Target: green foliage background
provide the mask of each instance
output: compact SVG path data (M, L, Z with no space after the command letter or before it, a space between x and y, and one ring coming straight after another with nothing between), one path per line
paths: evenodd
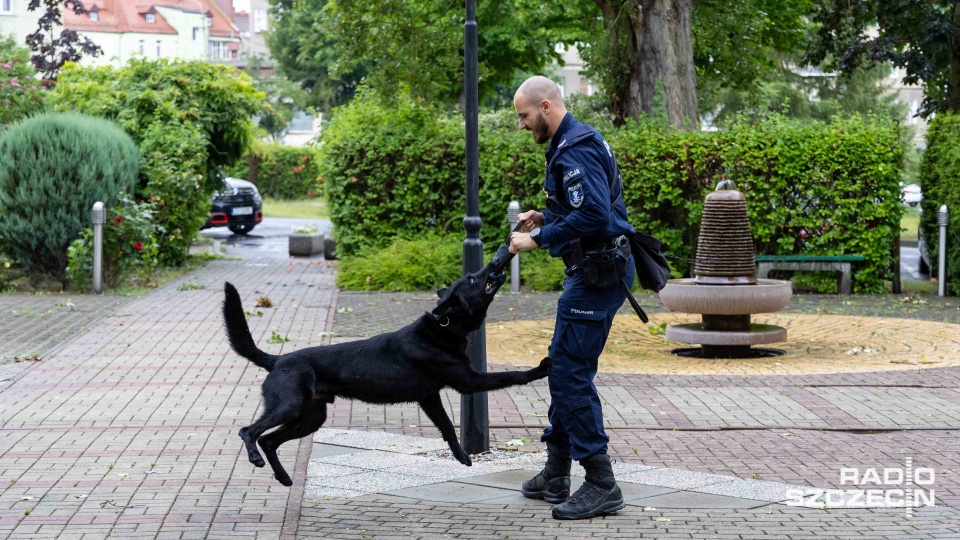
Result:
M131 136L139 146L142 159L136 195L145 198L153 197L156 204L155 223L166 231L159 238L161 264L179 265L184 262L190 244L209 213L212 191L220 185L220 171L235 164L251 143L253 131L251 118L263 105L263 94L255 90L248 76L230 67L202 62L133 59L120 69L109 66L85 67L69 64L61 71L50 101L55 111L78 111L112 120Z
M900 220L899 184L902 156L898 126L877 117L835 118L829 122L792 122L774 115L754 123L736 122L724 133L672 131L650 122L629 122L620 130L604 129L605 135L617 154L625 182L625 198L633 226L662 238L669 252L686 257L694 256L704 196L723 178L733 179L746 196L758 254L863 255L868 261L854 273L854 288L859 292L882 292L885 279L890 279L890 257ZM363 91L354 102L339 111L323 134L320 150L320 173L324 182L345 268L351 256L370 246L384 247L396 236L408 238L426 234L462 234L464 179L463 125L459 117L448 116L431 105L400 97L386 104ZM517 199L523 208L542 208L543 148L534 144L529 133L518 131L508 112L486 115L481 119L480 208L484 224L481 234L485 245L499 245L508 234L506 203ZM601 115L590 120L606 121Z
M0 35L0 128L21 119L43 111L46 91L42 86L34 68L30 62L31 51L17 44L13 36L6 36Z
M296 200L319 196L323 190L323 186L319 179L319 166L316 149L309 147L292 147L274 143L257 142L253 143L248 154L231 171L231 175L248 180L256 185L262 196L282 200Z
M921 167L921 184L923 192L921 224L929 254L933 275L938 275L939 228L938 223L938 213L941 205L946 204L950 213L947 240L947 288L955 295L960 294L960 181L960 115L952 113L940 113L928 125L927 138L927 148L923 156Z
M99 200L112 207L120 190L132 190L136 182L139 158L137 148L132 139L112 122L84 115L47 113L35 116L15 124L0 140L0 240L8 254L24 263L31 276L49 275L64 281L68 246L89 225L92 205Z

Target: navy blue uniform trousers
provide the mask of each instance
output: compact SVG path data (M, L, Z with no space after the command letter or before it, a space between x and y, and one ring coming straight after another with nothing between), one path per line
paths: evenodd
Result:
M590 287L583 283L582 275L577 273L568 276L564 283L564 290L559 301L554 333L549 352L552 364L548 381L551 398L548 414L551 426L545 429L540 441L554 443L561 448L569 448L571 457L577 461L599 453L606 453L609 439L604 430L601 402L593 381L597 373L598 359L605 345L615 314L627 298L619 284L607 287ZM628 264L627 284L632 286L635 272L632 257Z

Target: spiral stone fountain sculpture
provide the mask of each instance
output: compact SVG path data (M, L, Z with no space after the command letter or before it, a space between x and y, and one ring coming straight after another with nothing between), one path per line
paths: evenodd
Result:
M701 322L669 326L666 330L666 338L671 341L702 345L696 348L681 348L673 351L677 355L716 358L743 358L782 355L780 350L756 348L752 346L786 341L786 329L778 326L751 323L751 315L778 311L788 304L792 294L790 281L757 279L752 235L747 212L746 199L732 181L724 180L706 197L703 214L693 278L670 280L659 294L662 303L673 311L701 314Z

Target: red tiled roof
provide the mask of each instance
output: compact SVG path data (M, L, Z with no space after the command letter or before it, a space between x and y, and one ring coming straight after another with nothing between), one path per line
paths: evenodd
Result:
M122 33L134 32L138 33L177 34L156 9L156 23L146 23L144 14L155 7L167 7L196 13L199 7L197 3L187 0L93 0L84 6L90 11L96 6L98 13L98 21L91 21L88 15L77 15L67 9L63 10L64 27L71 30L95 32ZM204 6L204 12L208 12L213 16L209 35L220 37L239 37L239 32L219 6L211 0L195 0Z

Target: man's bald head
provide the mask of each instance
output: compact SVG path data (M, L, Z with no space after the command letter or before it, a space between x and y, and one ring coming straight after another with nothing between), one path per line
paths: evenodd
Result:
M567 112L559 88L555 82L543 76L534 76L523 82L516 92L514 99L514 105L518 116L520 129L528 130L532 132L537 143L542 144L548 141L556 131Z
M546 99L556 105L564 106L560 90L557 84L548 78L543 76L533 76L524 81L518 89L516 93L517 97L521 95L536 103Z

